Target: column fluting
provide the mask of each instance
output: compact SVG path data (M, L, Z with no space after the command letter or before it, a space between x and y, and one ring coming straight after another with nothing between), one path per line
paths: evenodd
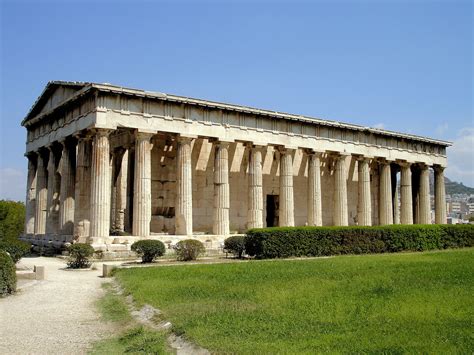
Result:
M293 172L292 149L282 148L280 150L280 189L279 187L280 194L279 201L280 199L279 214L279 226L294 226L294 205L293 176Z
M419 224L431 224L431 212L430 201L429 178L429 167L426 165L422 165L420 172L420 179L419 202Z
M251 145L249 148L250 152L249 159L248 195L247 229L255 228L263 228L263 189L262 166L262 147Z
M36 185L36 198L35 221L35 234L45 234L46 230L47 206L47 174L46 165L47 159L45 153L40 151L38 154L37 164Z
M118 166L119 170L118 175L116 182L117 200L116 204L115 225L116 229L120 231L125 231L125 215L127 207L127 185L128 183L127 179L128 175L129 155L129 148L124 148L120 153Z
M109 156L109 135L110 131L105 129L97 129L93 139L92 149L91 170L91 192L90 241L94 244L98 244L105 243L107 237L109 237L110 217L110 198L111 186Z
M74 208L75 186L75 164L76 166L75 156L76 150L72 142L64 141L61 143L63 144L60 166L61 181L60 190L60 199L59 222L59 230L61 234L68 235L72 235L74 230Z
M308 154L308 192L307 201L308 219L307 221L309 226L322 226L322 205L321 186L320 163L320 157L321 153L317 152L309 151Z
M400 193L401 204L400 209L401 210L400 217L400 224L413 224L413 210L412 193L413 195L412 186L412 180L411 165L408 163L400 164L401 168Z
M74 234L78 239L79 242L86 242L87 238L90 234L90 225L91 175L92 143L92 138L88 135L81 135L83 136L78 136L76 170L75 197L74 230Z
M446 200L444 172L444 167L438 165L434 167L435 191L435 224L447 224L446 207Z
M184 137L179 137L177 144L177 166L176 197L175 222L176 235L186 235L191 236L193 232L192 207L192 175L191 150L192 138Z
M26 155L28 160L28 171L27 182L25 210L25 234L35 234L35 229L36 189L36 174L37 154L31 153Z
M133 214L132 235L147 238L150 234L151 210L151 153L152 145L150 141L154 133L137 132L136 135L135 151L134 186L134 198L133 202L134 208Z
M213 234L218 235L227 235L230 233L229 218L230 200L229 187L228 158L228 150L229 142L216 142L215 145L214 172L214 203Z
M379 215L380 225L388 225L393 224L393 211L392 188L392 182L390 162L386 161L380 161L380 204L379 209L380 217Z
M334 210L333 220L335 226L348 226L348 217L347 194L347 180L346 166L345 161L346 155L338 155L334 157L335 162L334 173L334 182L335 186L334 190L335 194L334 199Z
M371 226L372 224L371 194L370 181L370 173L369 158L361 157L358 161L358 185L359 189L358 194L358 224L362 226Z
M57 204L57 200L59 196L59 191L57 191L57 186L59 185L56 180L57 180L57 171L56 156L54 152L54 148L51 144L48 148L49 152L49 157L47 169L48 173L47 209L46 234L57 234L59 225L58 224L58 211L56 210Z

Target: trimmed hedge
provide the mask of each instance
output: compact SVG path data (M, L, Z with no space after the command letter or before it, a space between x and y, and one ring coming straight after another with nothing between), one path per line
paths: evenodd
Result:
M0 249L0 296L4 296L8 294L15 292L17 279L16 278L16 271L15 264L10 256L4 251Z
M0 249L8 253L12 259L15 264L24 256L30 252L31 245L22 241L15 239L7 239L5 240L0 240Z
M187 261L196 260L198 256L205 253L205 247L200 241L192 239L187 239L178 242L174 247L177 257L177 261Z
M247 232L246 241L246 251L248 255L260 258L278 258L312 256L323 256L345 254L357 254L412 251L420 251L436 249L467 247L474 246L474 225L392 225L367 227L358 226L342 227L280 227L257 229L252 229Z
M142 240L132 243L131 250L136 252L142 259L142 263L151 263L157 257L164 255L166 250L165 245L161 241L148 239L149 240Z
M71 244L68 248L69 255L67 264L68 268L76 269L85 268L89 268L92 263L89 259L94 255L94 249L91 245L83 243L74 243L76 244Z
M224 240L224 249L226 252L230 252L234 254L237 257L241 259L245 251L245 236L241 235L237 235L239 236L232 236Z

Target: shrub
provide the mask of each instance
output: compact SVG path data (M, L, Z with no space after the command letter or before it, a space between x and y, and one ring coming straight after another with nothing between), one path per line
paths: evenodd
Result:
M25 206L22 202L18 202L5 200L0 200L0 240L12 239L16 239L22 234L24 229L25 213Z
M155 240L141 240L132 244L131 249L137 253L142 259L142 263L151 263L157 257L164 255L165 251L165 245L161 241Z
M92 246L88 244L80 243L76 243L70 245L67 249L69 253L69 259L67 264L69 268L77 269L80 268L87 268L91 266L91 261L88 259L93 256L94 250Z
M4 251L0 249L0 296L4 296L11 293L15 292L16 288L16 275L15 264L10 256Z
M412 251L417 251L474 246L474 225L392 225L367 227L356 226L348 227L292 227L253 229L248 231L245 240L245 246L247 254L261 258L283 258L288 257L336 255L341 254L355 254Z
M22 241L15 239L8 239L4 240L0 240L0 249L8 253L12 259L15 264L24 256L30 252L31 245Z
M177 260L184 261L196 260L198 256L205 252L205 247L200 241L192 239L183 240L178 242L174 247L176 251L177 256Z
M245 236L232 236L224 240L224 249L227 251L232 253L239 258L241 258L245 251Z

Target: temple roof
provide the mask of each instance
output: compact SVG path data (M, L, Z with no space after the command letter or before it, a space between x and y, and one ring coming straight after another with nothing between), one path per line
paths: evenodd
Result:
M103 92L111 92L116 94L120 94L181 103L244 113L268 116L279 119L293 120L310 123L359 131L364 131L382 135L413 140L415 141L426 142L447 147L452 145L450 141L439 140L421 136L382 129L363 126L318 118L275 111L213 101L149 91L118 86L107 83L103 84L88 82L50 81L35 102L21 124L26 127L34 117L42 116L45 106L52 97L53 94L59 87L69 91L63 94L62 99L57 106L60 106L66 102L84 94L92 90L97 90Z

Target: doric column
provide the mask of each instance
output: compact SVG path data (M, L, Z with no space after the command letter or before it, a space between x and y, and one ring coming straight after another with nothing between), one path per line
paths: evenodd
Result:
M91 170L92 148L92 141L91 136L86 134L78 136L76 170L75 197L74 230L74 234L78 239L79 242L86 242L90 234L90 214L91 182Z
M431 211L430 202L429 179L429 167L423 164L420 168L420 181L419 204L419 224L431 224Z
M370 158L366 157L362 157L358 159L358 224L362 226L371 226L372 224L371 194L370 183L370 169L369 162Z
M110 217L110 179L109 150L109 135L110 131L105 129L97 129L93 139L92 151L91 174L91 196L90 237L89 241L93 244L98 244L105 243L107 237L109 237Z
M176 185L177 189L176 198L175 226L176 234L179 235L187 235L191 236L193 227L192 218L192 176L191 153L191 148L192 138L184 137L178 137L177 148L177 180Z
M307 221L309 226L322 226L322 209L321 186L320 163L320 152L308 151L308 192L307 201L308 219Z
M260 146L250 145L249 149L250 151L249 162L248 195L247 229L255 228L263 228L263 189L262 166L262 150Z
M36 189L36 172L37 156L34 152L26 155L28 162L28 168L27 185L25 209L25 234L35 234L35 229Z
M46 230L47 206L47 173L46 168L47 158L45 152L40 151L38 154L37 164L36 185L36 199L35 222L35 234L45 234Z
M447 224L446 211L446 203L445 190L444 167L438 165L434 167L435 192L435 224Z
M346 155L341 154L337 154L334 158L335 162L334 173L334 190L335 194L334 199L334 207L333 220L335 226L348 226L348 217L347 194L347 184L346 175L347 177L345 161Z
M214 207L213 230L213 234L218 235L227 235L230 233L229 220L230 198L229 191L228 155L228 150L229 142L215 142L214 176Z
M400 224L400 215L399 196L399 188L396 182L394 183L395 185L393 199L393 223L396 224Z
M61 185L57 180L57 166L56 157L53 145L48 146L49 153L49 157L47 169L48 173L47 212L46 231L47 234L58 234L58 217L56 208L57 206L57 200L59 197L59 192L57 188Z
M143 132L136 132L135 154L134 183L134 196L133 203L134 207L132 229L132 235L147 238L150 234L151 210L151 153L152 145L150 140L155 133Z
M74 208L75 186L75 145L68 141L62 141L62 152L60 166L61 181L60 192L59 230L61 234L68 235L72 235L74 230Z
M279 226L294 226L294 207L293 176L293 172L292 149L284 148L280 148L280 191L279 222Z
M400 197L401 202L400 211L400 224L413 224L413 219L412 186L412 180L411 165L408 163L400 163L401 170L400 191L401 196Z
M391 173L390 162L385 160L381 160L379 164L380 166L380 206L379 211L380 215L379 218L381 225L388 225L393 224L393 212L392 189L392 180Z
M125 231L125 214L127 207L127 196L128 172L129 148L123 148L118 154L117 158L118 160L118 169L116 183L116 199L115 228L120 231Z

